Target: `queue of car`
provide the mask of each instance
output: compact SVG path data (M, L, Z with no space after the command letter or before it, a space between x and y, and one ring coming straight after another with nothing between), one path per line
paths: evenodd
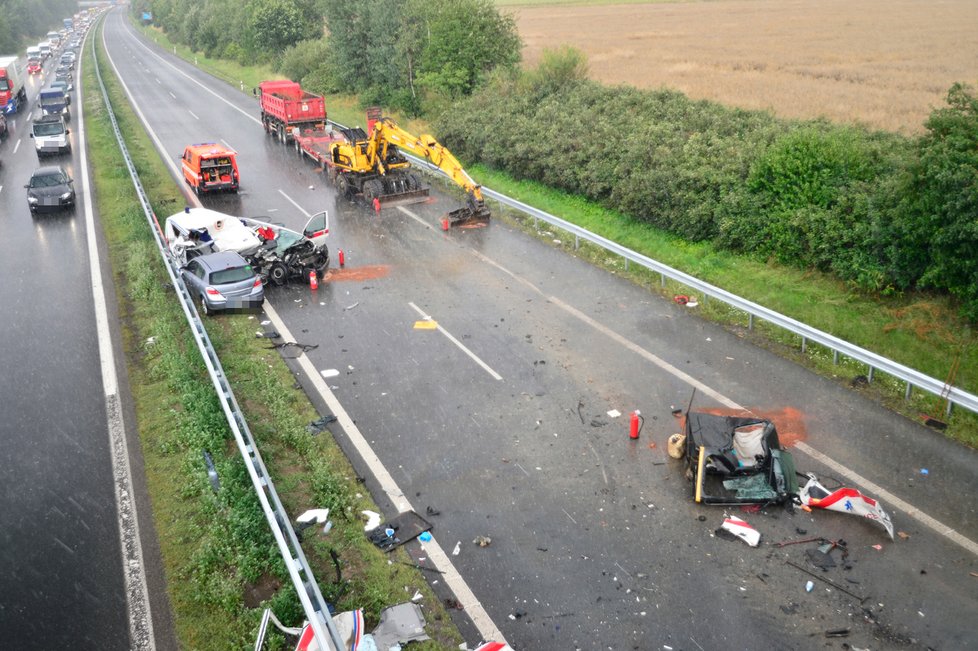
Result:
M319 229L300 234L276 225L237 219L224 215L206 219L206 228L184 228L186 220L198 217L189 212L167 220L172 246L178 241L193 242L193 246L182 252L180 275L205 316L228 310L261 308L264 302L264 286L266 282L281 284L289 277L307 275L310 270L321 277L329 260L325 244L319 241L328 231L325 213L312 219ZM46 62L52 58L57 62L48 73L50 81L39 91L29 133L39 161L72 154L68 124L75 65L88 19L65 20L65 30L48 32L45 41L27 49L27 73L44 76ZM74 182L66 166L55 161L37 167L24 187L31 215L48 212L74 212L76 201ZM234 152L221 152L222 158L215 154L201 163L202 174L209 184L206 189L237 190L237 170L234 164ZM242 255L240 247L210 246L211 234L222 243L234 230L233 225L255 242L255 250ZM9 125L0 111L0 139L6 138ZM225 174L216 171L224 159L228 168ZM202 233L203 241L194 237Z

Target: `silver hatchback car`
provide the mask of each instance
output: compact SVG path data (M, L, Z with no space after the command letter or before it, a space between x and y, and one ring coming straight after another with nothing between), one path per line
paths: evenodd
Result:
M261 279L246 260L239 253L229 251L201 255L192 259L181 269L181 275L192 297L198 299L202 312L206 315L230 309L259 308L264 304L264 293Z

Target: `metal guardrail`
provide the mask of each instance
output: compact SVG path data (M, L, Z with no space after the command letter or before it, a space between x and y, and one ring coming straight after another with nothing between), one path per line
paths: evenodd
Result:
M108 114L123 158L144 213L161 255L211 379L269 525L291 578L305 613L323 650L329 649L328 640L338 649L346 648L334 625L325 601L296 535L288 515L279 498L242 412L237 402L205 327L166 247L160 227L126 146L109 98L98 63L95 42L93 38L94 67Z
M669 278L702 293L704 296L719 300L748 314L750 329L756 317L801 337L803 353L809 340L833 351L835 363L840 354L867 365L869 382L873 379L874 371L879 370L904 382L906 386L905 399L909 398L914 387L948 400L947 415L951 413L952 405L958 405L972 412L978 412L978 396L956 387L950 387L944 382L865 349L705 282L553 215L486 187L482 187L483 195L499 203L520 211L574 235L576 249L582 239L626 259L626 264L633 262L659 274L663 278ZM448 177L445 173L430 164L424 159L405 153L407 157L426 171Z

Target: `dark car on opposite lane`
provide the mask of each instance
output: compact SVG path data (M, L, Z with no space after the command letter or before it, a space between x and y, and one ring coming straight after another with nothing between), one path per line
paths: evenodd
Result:
M73 181L68 173L60 166L45 166L35 170L31 177L30 181L26 186L28 203L32 213L46 211L73 210L75 203L75 192L73 188Z

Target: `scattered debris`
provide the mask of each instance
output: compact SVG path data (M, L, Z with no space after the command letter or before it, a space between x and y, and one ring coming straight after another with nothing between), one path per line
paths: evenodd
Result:
M203 451L203 455L207 469L208 477L212 487L212 490L217 494L220 490L220 483L217 471L212 458L209 452L205 450Z
M276 331L267 331L269 332L261 331L256 331L255 336L257 338L263 338L274 339L281 338L281 335Z
M799 492L798 496L802 505L847 513L864 517L879 522L886 530L892 541L894 537L894 530L891 520L876 500L860 493L857 489L843 487L831 492L819 483L813 474L808 473L809 480Z
M365 533L371 531L379 527L381 520L381 514L368 510L364 510L360 513L368 517L368 521L364 529Z
M432 536L430 532L427 531L422 533L417 537L423 542L429 542L432 540Z
M330 414L322 417L309 423L306 427L307 431L311 434L317 434L326 430L328 425L337 421L337 417Z
M670 457L674 459L679 459L683 458L685 451L685 445L686 437L683 433L672 433L667 442L667 452Z
M817 574L806 568L790 560L785 560L786 564L799 570L810 576L815 578L856 599L861 603L865 601L866 597L863 597L854 593L838 583L822 575Z
M386 608L381 611L378 624L371 633L378 649L387 650L399 644L404 645L413 641L422 641L430 639L425 633L424 628L426 623L420 607L415 603L407 602Z
M613 409L609 411L608 410L607 415L611 418L617 418L621 416L621 412L617 409Z
M415 603L417 603L423 600L423 595L419 592L421 591L416 591L414 595L412 596L411 601Z
M308 510L299 516L296 520L298 524L297 529L300 532L316 524L321 524L325 523L323 533L328 533L332 527L332 523L329 519L329 508L324 509L312 509Z
M760 533L745 521L734 516L726 517L720 529L726 531L741 539L752 547L757 547L760 539Z
M876 545L872 545L872 548L878 550L876 551L881 551L882 549L882 545L878 544L874 544Z
M147 345L151 345L155 344L157 337L155 336L150 336L145 340L145 344Z
M476 537L473 541L473 543L481 547L488 547L491 543L491 538L487 536L480 536L482 535Z
M339 375L339 371L336 369L328 369L320 371L321 375L325 378L335 377Z
M428 505L426 508L426 514L430 516L436 516L440 515L440 511L436 510L432 506Z
M814 583L810 580L806 582L805 588L806 592L812 592L812 591L814 587Z
M929 470L925 468L921 468L920 470L920 474L925 476L929 475Z
M909 539L910 535L902 531L898 531L897 534L900 539L905 540Z
M345 311L353 310L355 308L359 305L359 301L357 301L350 305L345 307L344 310Z
M455 598L445 598L444 603L446 608L456 610L464 610L464 606Z
M831 638L848 637L850 634L850 628L841 628L839 629L833 629L825 631L825 638Z
M680 305L686 305L691 299L686 295L675 295L673 301Z
M422 533L431 529L431 524L413 511L407 511L400 514L383 525L368 531L368 539L379 548L384 551L390 551L414 539Z
M460 541L458 541L455 546L452 552L453 557L454 556L458 556L460 552Z

